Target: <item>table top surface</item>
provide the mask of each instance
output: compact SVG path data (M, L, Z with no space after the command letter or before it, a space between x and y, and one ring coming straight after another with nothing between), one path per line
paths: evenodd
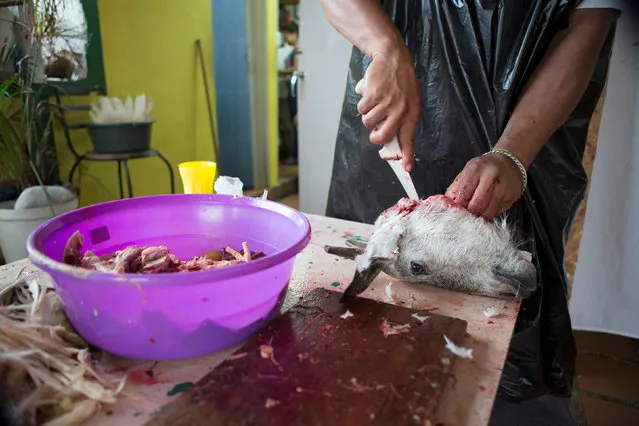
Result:
M473 359L457 358L452 369L452 379L444 390L436 416L438 421L446 425L471 426L488 424L519 308L519 302L494 299L481 296L469 295L424 285L407 284L381 274L361 296L383 302L430 311L468 321L467 335L461 346L473 349ZM98 369L109 372L127 373L126 395L121 395L117 404L105 407L86 424L93 425L142 425L183 391L203 377L242 345L199 358L181 361L143 362L123 359L104 353ZM326 254L323 245L343 246L347 238L360 237L368 240L373 226L309 215L312 228L311 244L296 258L295 267L284 306L288 308L296 303L300 297L318 288L342 291L350 282L356 268L354 262ZM12 281L22 272L34 267L24 260L0 267L0 287ZM483 312L490 307L499 307L499 315L488 319Z

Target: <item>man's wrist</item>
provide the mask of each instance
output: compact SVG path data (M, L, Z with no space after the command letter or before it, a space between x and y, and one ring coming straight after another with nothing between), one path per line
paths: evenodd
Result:
M527 170L520 160L506 148L495 147L494 149L483 155L495 155L499 157L503 160L507 162L512 166L517 169L520 175L522 188L521 189L521 194L522 196L527 186Z
M500 148L505 149L520 161L526 170L528 170L534 160L537 153L537 149L531 149L525 141L525 138L519 138L516 140L512 138L502 137L495 146L494 148Z
M374 46L373 45L368 56L373 60L379 56L389 58L401 59L408 51L406 46L399 36L399 34L393 34L377 39Z

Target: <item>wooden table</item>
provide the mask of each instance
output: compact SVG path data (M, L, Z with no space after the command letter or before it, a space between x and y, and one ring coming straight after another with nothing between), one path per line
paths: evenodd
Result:
M447 426L480 426L488 423L519 307L519 303L463 294L426 286L410 285L381 275L362 296L380 301L427 310L435 310L440 314L459 318L468 321L468 333L462 346L473 349L473 359L457 358L452 369L453 379L444 391L441 403L437 410L437 420ZM106 354L100 361L104 371L121 371L129 374L126 389L136 394L136 398L122 397L116 405L105 408L88 422L89 425L142 425L177 395L214 368L240 346L197 359L154 363L125 360ZM317 287L342 291L352 278L355 267L354 262L328 255L323 250L323 245L343 245L345 239L359 236L367 240L372 230L372 226L309 215L313 231L311 244L298 256L284 307L286 309L296 303L299 298ZM12 281L22 268L34 268L27 260L0 267L0 285ZM500 315L489 320L482 312L492 306L499 307Z

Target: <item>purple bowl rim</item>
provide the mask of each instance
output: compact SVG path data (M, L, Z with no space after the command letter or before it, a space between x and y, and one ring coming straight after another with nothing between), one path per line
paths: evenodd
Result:
M201 283L209 283L213 280L220 280L236 278L252 274L281 264L296 256L310 243L311 235L311 225L306 215L288 206L274 201L251 197L235 197L227 195L211 194L164 194L162 195L143 196L105 202L79 208L55 217L38 226L28 237L26 247L28 257L36 266L72 275L79 278L104 278L109 279L109 284L122 283L132 283L139 284L150 283L156 286L174 285L175 277L185 274L192 279L189 285ZM293 244L286 248L247 263L212 270L165 273L157 274L136 274L132 273L116 274L90 270L68 265L50 258L36 248L36 236L53 222L101 206L115 206L119 204L125 204L174 198L185 197L197 199L205 198L210 201L216 199L242 203L259 207L264 205L274 207L266 210L279 214L283 214L293 220L299 219L302 223L301 236Z

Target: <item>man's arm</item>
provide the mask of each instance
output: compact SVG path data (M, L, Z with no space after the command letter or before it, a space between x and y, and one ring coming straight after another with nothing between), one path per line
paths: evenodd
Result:
M326 17L333 27L348 40L370 58L374 59L378 54L388 54L405 47L399 33L390 18L383 10L378 0L322 0L322 4Z
M567 119L582 97L588 85L598 61L599 55L614 18L613 13L610 9L584 9L575 11L571 16L569 28L557 35L551 46L518 99L516 106L500 139L496 146L507 149L520 160L526 168L530 166L539 151L549 138Z
M372 60L364 78L365 84L362 98L358 104L358 110L365 126L372 129L370 140L374 143L389 143L397 133L402 150L404 168L410 170L413 163L414 141L420 110L418 81L411 56L400 34L392 21L382 8L378 0L322 0L323 9L327 18L334 28Z
M584 94L595 68L602 48L614 17L611 9L580 9L571 14L569 27L557 35L519 97L514 110L496 147L508 149L527 168L531 165L539 151L552 135L568 118ZM471 159L447 190L446 195L473 213L490 220L513 205L520 196L522 181L515 163L502 155L495 154Z

